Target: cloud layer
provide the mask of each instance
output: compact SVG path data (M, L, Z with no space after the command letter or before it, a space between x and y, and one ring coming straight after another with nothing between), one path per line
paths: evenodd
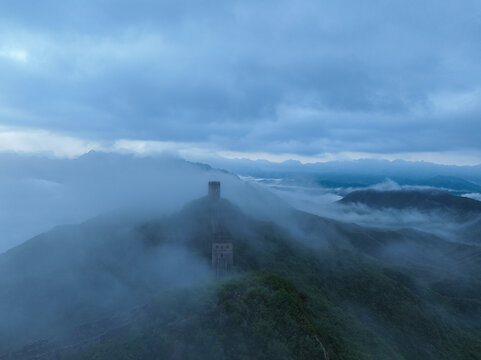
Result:
M476 1L372 1L366 2L348 1L322 2L306 0L299 2L276 1L173 2L144 0L136 1L82 1L67 0L34 3L25 1L2 1L0 8L0 124L10 128L47 131L80 138L91 143L123 139L200 144L205 142L212 148L224 151L312 156L325 153L408 154L455 152L472 156L481 150L478 135L481 131L481 4Z

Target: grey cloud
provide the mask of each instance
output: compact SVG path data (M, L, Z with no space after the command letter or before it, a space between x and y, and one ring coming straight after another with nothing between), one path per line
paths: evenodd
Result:
M1 56L0 124L41 128L103 139L130 138L192 142L207 140L226 150L243 151L286 152L304 154L350 151L383 153L421 151L480 150L476 134L481 131L479 98L481 93L480 47L481 7L478 2L466 0L462 2L353 2L320 3L315 1L289 2L168 2L140 1L135 3L106 1L102 2L51 1L35 4L19 1L2 3L0 40L11 48L25 49L29 57L23 64Z

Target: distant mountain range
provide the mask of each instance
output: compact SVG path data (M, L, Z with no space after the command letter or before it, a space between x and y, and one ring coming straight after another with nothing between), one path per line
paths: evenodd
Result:
M415 181L418 185L425 185L450 188L450 186L468 188L474 186L477 190L481 185L481 164L473 166L440 165L422 161L415 162L400 160L391 161L385 160L372 160L368 159L360 160L308 163L304 164L298 161L291 160L279 163L271 162L265 160L233 159L212 159L208 162L216 167L225 169L243 175L248 175L256 177L275 177L282 178L300 176L306 176L330 180L337 180L341 182L351 182L353 178L361 179L363 186L379 182L385 179L390 178L401 184Z
M427 190L398 190L382 191L370 189L353 191L339 201L343 204L361 204L376 209L383 209L390 208L402 210L406 210L413 209L423 211L431 211L446 212L456 216L474 216L481 215L481 202L469 198L453 195L443 191Z

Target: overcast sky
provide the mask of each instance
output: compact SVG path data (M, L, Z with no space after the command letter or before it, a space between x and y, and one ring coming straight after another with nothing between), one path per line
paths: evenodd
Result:
M308 161L366 157L433 161L444 163L481 163L481 1L469 0L295 1L173 1L45 0L41 1L1 0L0 5L0 151L42 152L60 156L77 156L92 149L141 152L172 151L186 157L221 155L279 160L294 158Z

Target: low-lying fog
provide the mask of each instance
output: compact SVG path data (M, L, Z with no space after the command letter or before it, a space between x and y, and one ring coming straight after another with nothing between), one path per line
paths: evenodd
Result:
M125 210L138 217L149 217L145 212L159 214L175 211L191 200L205 195L207 190L207 181L215 179L223 182L222 190L223 196L232 200L242 207L248 207L250 212L268 214L274 213L280 206L274 205L268 211L264 210L277 199L266 192L256 191L257 186L248 185L233 174L213 169L206 165L192 163L172 157L138 157L126 155L92 152L75 159L53 159L37 156L29 156L14 154L0 154L0 249L0 253L58 225L79 223L97 215L112 211Z
M300 210L345 222L353 222L361 225L394 228L413 228L435 233L439 235L455 233L461 225L439 212L423 212L412 209L403 211L391 209L374 210L360 205L342 206L337 202L353 190L370 188L380 190L433 189L427 186L400 185L389 179L377 184L363 187L345 186L327 187L307 178L271 177L260 178L248 176L239 176L201 164L196 164L172 157L138 157L127 155L92 152L76 159L59 159L13 154L0 154L0 253L58 225L78 223L107 212L122 210L140 218L175 211L191 200L205 195L207 182L214 179L222 181L222 195L255 216L265 216L275 219L277 214L283 211L286 203ZM481 199L481 193L467 192L460 195L474 199Z
M428 186L408 185L401 185L388 178L383 182L365 187L342 187L330 188L321 186L315 182L304 179L262 178L256 178L249 176L242 176L243 181L258 184L274 193L293 207L310 213L348 223L354 223L364 226L394 229L411 228L427 232L450 239L456 239L459 231L480 220L479 217L466 218L461 220L439 210L425 211L414 208L400 210L393 208L374 209L361 204L344 204L338 203L343 197L353 191L371 189L381 191L401 191L406 190L431 191L435 190L452 191L448 188L440 188ZM481 200L481 193L462 193L458 195L476 200Z

